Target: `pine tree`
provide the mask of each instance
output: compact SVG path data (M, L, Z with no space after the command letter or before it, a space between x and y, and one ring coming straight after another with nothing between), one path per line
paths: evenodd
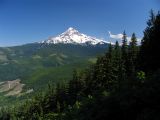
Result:
M107 51L106 56L108 59L112 59L113 49L113 47L111 43L109 44L108 53Z
M138 53L137 40L135 33L133 33L131 39L130 44L129 42L128 55L128 66L129 64L128 69L128 73L127 71L128 75L128 80L129 78L128 84L130 88L134 85L136 81L135 82L136 78L135 75L136 77L136 68L135 70L136 65L137 53Z
M128 56L130 68L129 66L129 73L131 73L131 75L134 71L135 73L135 67L136 61L138 50L137 43L137 39L135 33L133 33L131 39L131 41L129 45L129 55Z
M122 40L122 49L121 47L122 53L122 58L124 61L125 63L127 61L128 51L127 40L127 36L124 30Z
M113 54L113 59L114 73L116 76L116 80L115 89L118 89L119 91L121 79L121 75L119 74L120 72L122 62L121 61L121 49L119 45L118 41L116 41L113 53L114 55Z
M117 78L118 77L114 74L116 71L116 69L114 65L114 52L113 47L110 43L109 46L109 48L107 54L106 52L106 56L102 59L104 59L102 62L104 66L103 65L103 70L105 71L103 71L101 76L104 78L101 84L102 84L107 92L110 92L114 90L115 89L115 85L117 81L116 77Z
M135 65L135 62L137 55L138 50L137 45L137 39L135 33L133 33L131 39L131 41L129 45L129 56L133 61Z
M121 55L119 67L119 74L118 72L119 76L118 74L120 81L119 79L120 83L120 87L125 86L127 85L123 85L121 84L126 84L128 82L127 79L127 73L129 65L128 62L128 49L127 40L127 36L125 32L124 30L122 40Z
M144 32L144 36L142 40L142 44L140 48L140 52L138 56L138 65L137 65L139 69L140 70L144 70L142 71L148 72L155 71L160 68L160 57L158 56L159 54L160 48L159 50L160 40L160 13L159 11L157 15L156 16L152 10L151 13L149 21L148 19L147 25L148 25L145 30Z
M59 102L61 110L63 110L65 106L66 101L68 100L68 96L67 92L66 88L67 89L65 84L59 84L56 89L55 100L56 98L56 101L55 105L57 110L57 104L56 103L58 102Z
M73 72L73 78L69 83L68 94L69 92L70 100L71 102L69 103L73 104L74 104L74 103L78 98L78 96L83 87L83 80L82 82L79 76L77 71L75 69Z
M120 50L119 42L117 41L116 41L114 49L116 52L116 56L119 56Z
M114 48L113 55L114 59L113 57L114 63L115 68L117 66L118 67L120 62L121 56L121 50L118 42L117 40Z

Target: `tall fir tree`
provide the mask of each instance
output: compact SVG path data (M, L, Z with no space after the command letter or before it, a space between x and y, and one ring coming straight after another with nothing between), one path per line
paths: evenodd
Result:
M127 36L124 30L122 40L121 55L122 53L121 58L121 67L123 67L123 69L124 73L122 74L126 74L128 67L128 49L127 40Z
M137 39L135 33L133 33L131 39L131 41L129 45L129 56L133 61L134 62L135 62L137 55L138 50L137 43Z
M112 59L113 49L113 47L111 43L109 44L108 53L107 51L106 56L108 59Z
M118 41L116 41L114 48L113 54L113 58L115 66L118 66L120 62L121 56L121 51Z
M135 70L136 66L136 62L138 51L137 43L137 39L135 33L133 33L131 39L130 44L129 42L128 55L128 66L129 64L128 69L128 76L130 80L129 83L131 86L130 87L135 83L136 69Z
M159 48L160 42L160 13L159 11L157 15L156 16L152 10L151 9L150 18L147 23L148 26L146 28L144 32L144 36L142 40L142 44L140 48L140 51L138 57L138 65L137 65L140 71L141 70L142 70L148 73L148 72L155 71L160 68L160 59L158 55L160 50L160 46Z
M121 65L122 64L121 61L121 49L117 40L114 47L113 55L113 59L114 73L116 76L116 78L117 84L115 84L115 88L119 90L120 86L121 79L121 75L119 74Z
M83 86L83 80L82 82L79 76L77 71L75 69L73 72L73 78L69 83L69 84L68 88L69 86L68 90L70 102L72 104L76 103L75 102L78 98L80 92L83 88L84 84Z
M133 33L131 39L131 41L129 45L129 49L128 56L130 67L129 72L131 73L135 71L135 67L137 55L138 53L137 40L135 33Z
M122 59L125 61L127 61L128 50L127 41L127 36L124 30L122 40L122 49L121 47L122 53Z
M111 43L110 42L108 52L107 53L104 59L105 59L104 66L104 72L103 76L105 76L105 80L102 84L104 85L104 87L108 92L113 91L114 87L114 83L116 82L116 76L114 74L115 70L113 64L114 60L113 62L113 47Z

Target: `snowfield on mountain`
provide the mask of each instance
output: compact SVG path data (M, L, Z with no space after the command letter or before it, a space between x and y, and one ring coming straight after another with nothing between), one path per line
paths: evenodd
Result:
M98 39L94 37L88 36L79 32L79 31L71 27L70 28L61 34L55 37L51 37L48 39L41 42L39 43L54 44L62 43L65 44L75 44L88 45L92 45L103 44L110 43L104 40Z

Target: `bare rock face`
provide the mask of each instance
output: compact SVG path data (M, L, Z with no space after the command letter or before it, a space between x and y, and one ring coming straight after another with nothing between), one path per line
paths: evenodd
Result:
M25 85L20 83L21 80L20 79L16 79L16 80L1 82L0 83L0 91L1 93L4 92L6 93L5 96L10 96L19 95L21 92L24 86Z

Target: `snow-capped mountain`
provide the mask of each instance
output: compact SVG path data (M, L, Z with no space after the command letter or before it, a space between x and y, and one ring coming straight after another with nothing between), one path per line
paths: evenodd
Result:
M41 43L52 44L56 44L60 43L67 44L74 44L89 45L87 44L92 45L102 44L109 43L103 40L98 39L94 37L88 36L84 34L81 33L75 29L71 27L63 33L55 37L51 37L48 39L41 42Z

